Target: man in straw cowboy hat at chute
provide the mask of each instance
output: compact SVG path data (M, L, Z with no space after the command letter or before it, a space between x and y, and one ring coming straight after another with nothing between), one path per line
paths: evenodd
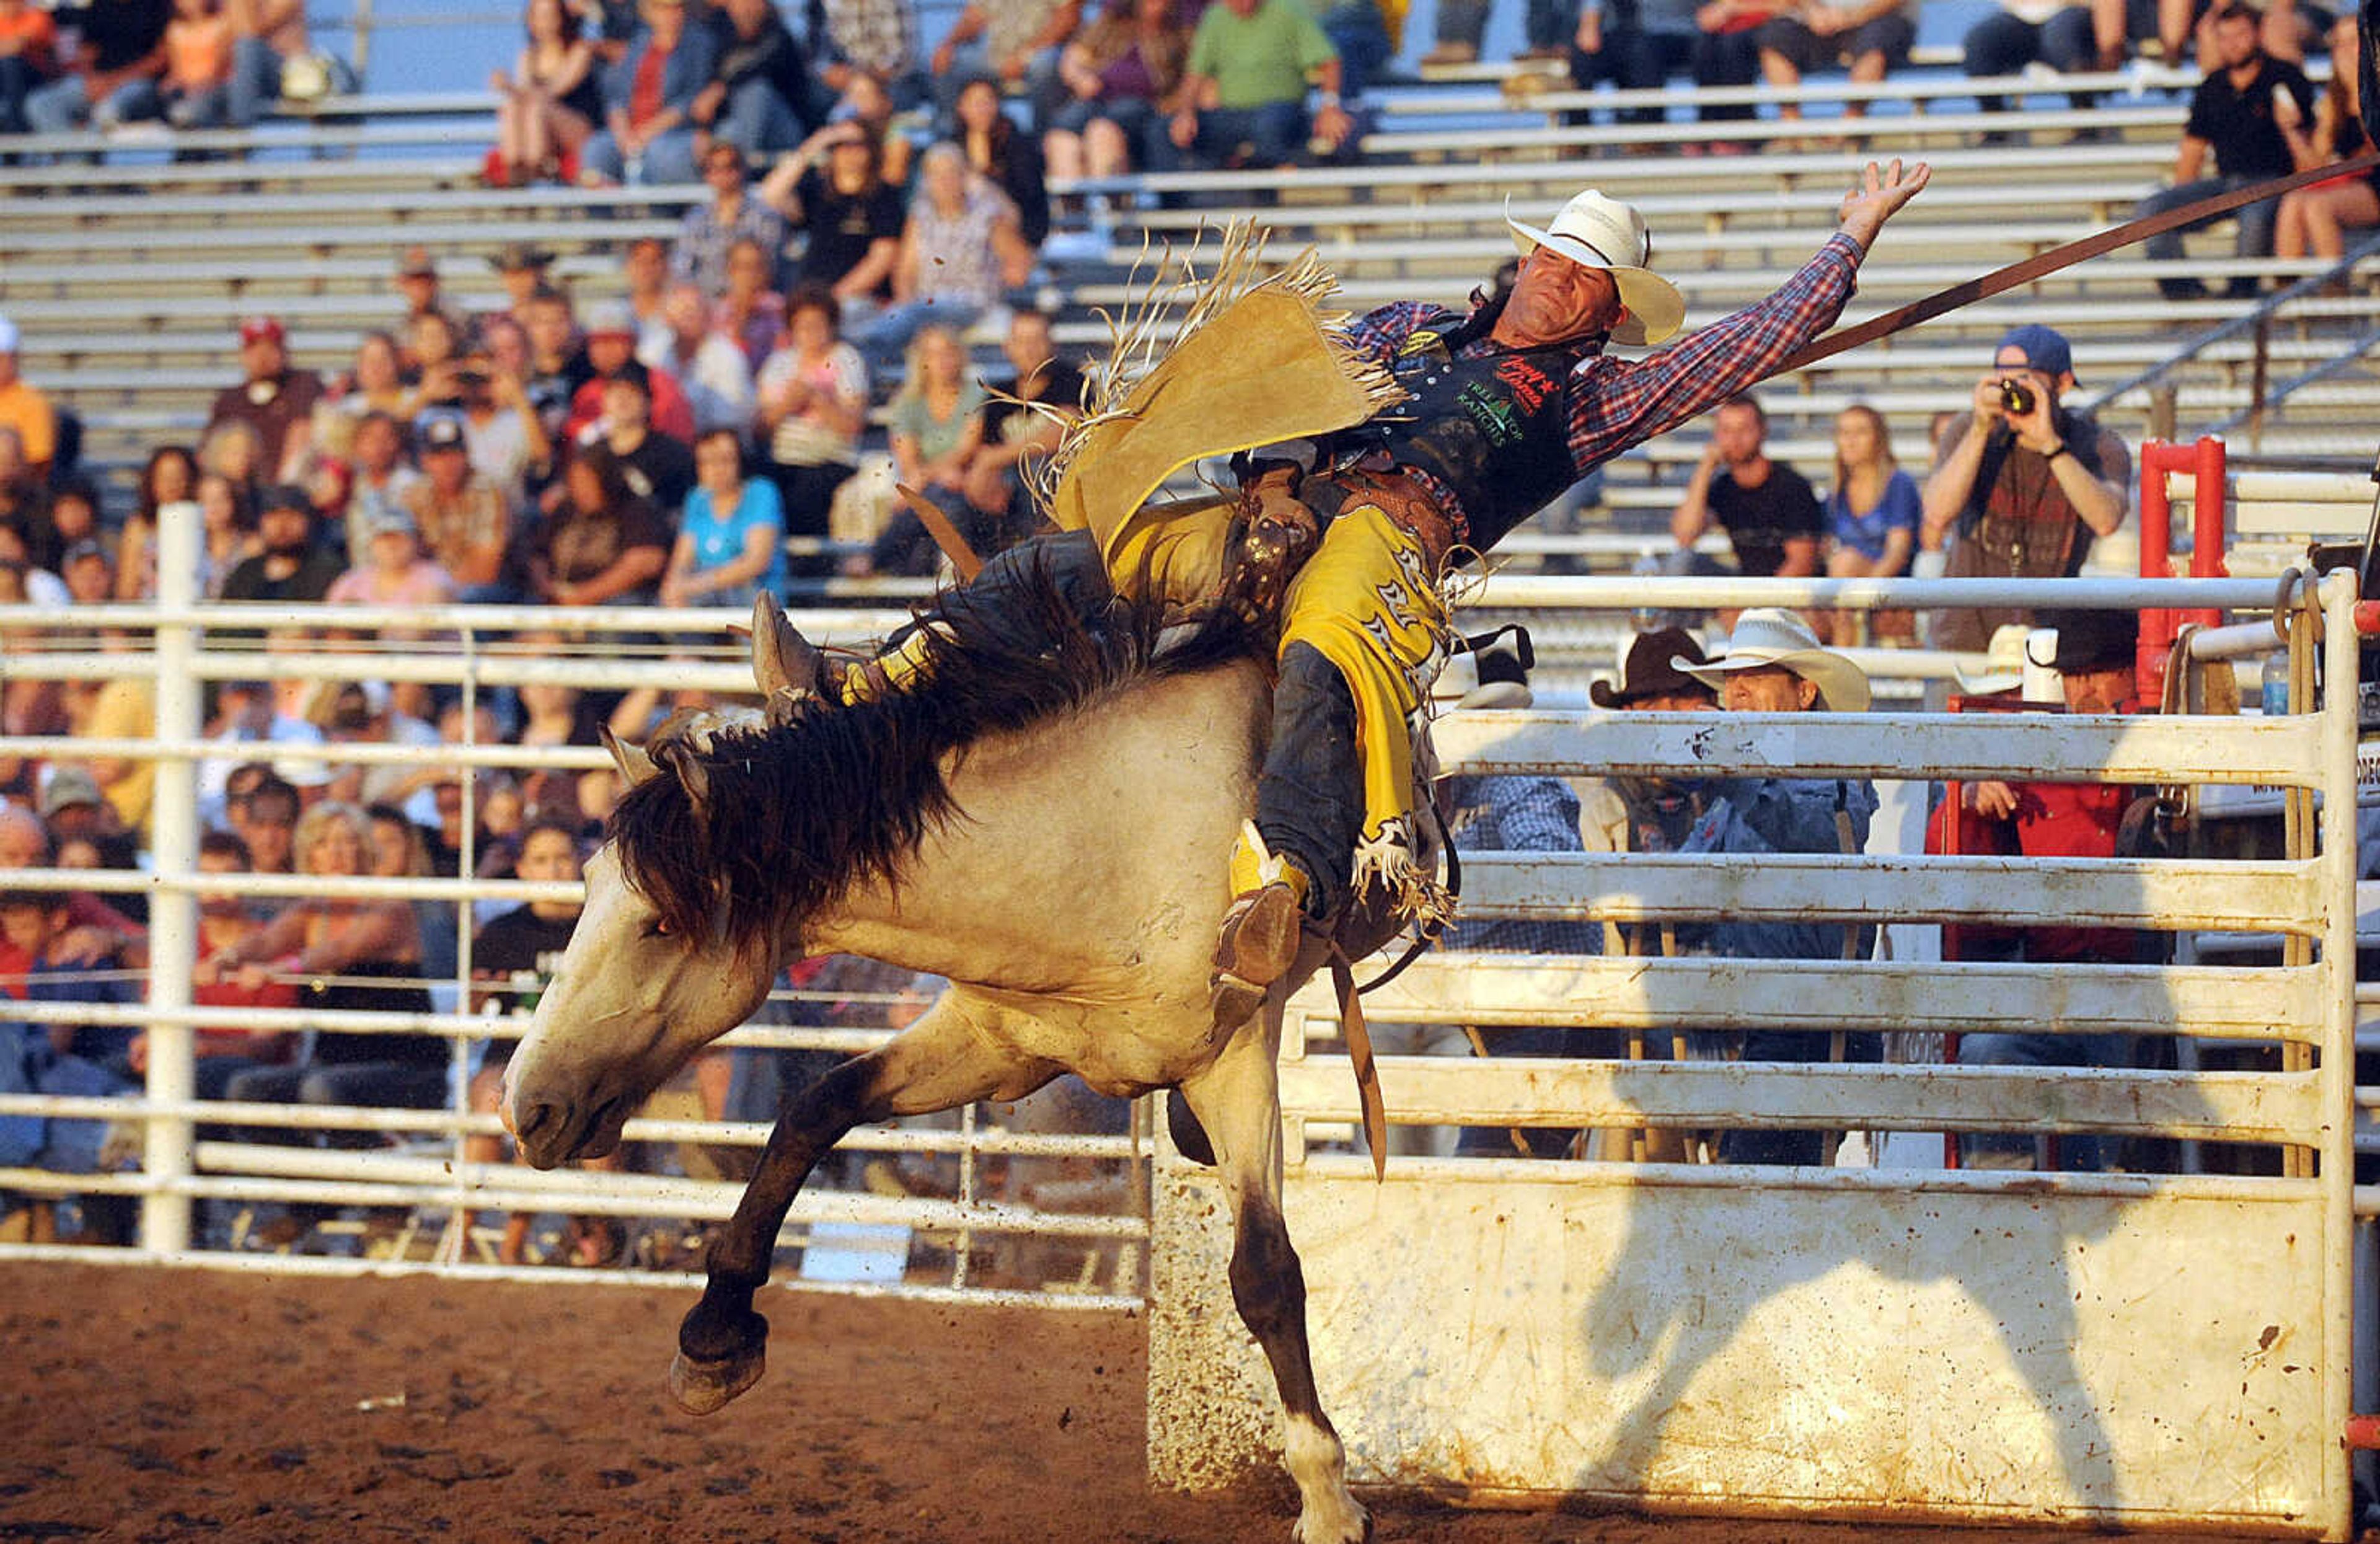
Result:
M1839 231L1776 293L1638 361L1608 356L1607 344L1661 345L1682 326L1685 306L1677 289L1649 268L1651 238L1637 210L1592 189L1576 195L1542 228L1507 218L1524 260L1510 296L1461 311L1415 303L1390 304L1354 322L1348 341L1393 377L1404 401L1291 457L1276 447L1256 453L1243 501L1318 546L1283 594L1272 739L1257 788L1256 817L1232 860L1232 898L1215 954L1218 1016L1251 1011L1296 957L1304 926L1331 917L1351 894L1377 882L1400 910L1428 910L1429 886L1412 866L1407 721L1420 707L1451 636L1438 584L1451 550L1486 550L1591 469L1753 384L1833 322L1852 295L1857 267L1884 223L1926 184L1928 167L1870 166L1841 204Z
M1727 854L1754 858L1767 854L1856 854L1864 850L1879 799L1867 779L1755 775L1716 780L1706 785L1706 807L1678 848L1682 853ZM1721 657L1705 663L1677 655L1672 666L1717 690L1727 712L1864 712L1870 701L1869 683L1856 663L1824 647L1801 614L1779 608L1754 608L1742 613ZM1796 918L1774 920L1726 919L1676 930L1680 952L1743 959L1844 959L1863 957L1873 942L1872 932L1840 923ZM1724 1034L1689 1030L1686 1040L1689 1058L1726 1057L1753 1062L1823 1062L1836 1053L1828 1029L1779 1026ZM1819 1131L1732 1129L1719 1135L1717 1156L1720 1162L1817 1164L1828 1161L1827 1137ZM1874 1061L1881 1051L1875 1035L1853 1034L1841 1046L1849 1060Z

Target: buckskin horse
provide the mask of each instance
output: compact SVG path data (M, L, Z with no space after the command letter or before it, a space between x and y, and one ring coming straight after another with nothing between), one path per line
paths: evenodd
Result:
M1157 602L1117 599L1086 615L1047 584L1020 641L1015 612L948 604L924 684L856 704L800 689L816 677L814 654L766 597L756 606L752 658L769 713L663 727L643 749L606 740L630 785L587 873L583 916L509 1071L504 1113L526 1159L541 1168L613 1150L628 1113L704 1045L750 1017L788 957L847 952L948 978L951 987L927 1014L879 1049L843 1063L785 1104L735 1213L710 1243L704 1295L684 1319L669 1381L678 1403L698 1414L721 1408L761 1377L767 1323L751 1307L790 1204L817 1161L855 1125L1024 1096L1067 1071L1111 1096L1172 1088L1184 1150L1216 1163L1236 1221L1229 1279L1238 1311L1270 1363L1282 1404L1284 1464L1301 1492L1300 1544L1353 1544L1368 1522L1345 1483L1343 1446L1319 1404L1307 1346L1302 1271L1283 1222L1277 1058L1281 1002L1328 954L1318 939L1253 1018L1226 1024L1209 1003L1213 927L1227 905L1224 858L1249 811L1270 711L1267 649L1227 614L1169 628ZM1368 919L1341 930L1359 954L1389 930Z

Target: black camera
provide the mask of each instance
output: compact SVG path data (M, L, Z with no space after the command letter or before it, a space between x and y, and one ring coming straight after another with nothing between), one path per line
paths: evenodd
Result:
M2033 412L2035 403L2034 393L2024 382L2013 378L2004 378L1999 383L2000 403L2008 413L2014 416L2024 416Z

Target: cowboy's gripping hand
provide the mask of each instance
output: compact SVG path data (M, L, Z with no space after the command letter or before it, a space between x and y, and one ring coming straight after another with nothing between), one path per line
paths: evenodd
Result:
M1902 162L1896 158L1885 168L1873 162L1866 164L1861 181L1845 196L1839 212L1840 230L1852 237L1864 251L1872 247L1875 237L1886 221L1921 190L1930 179L1930 166L1921 161L1904 170Z

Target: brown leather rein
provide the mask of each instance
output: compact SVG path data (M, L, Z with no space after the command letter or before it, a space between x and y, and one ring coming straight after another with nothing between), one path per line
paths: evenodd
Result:
M1811 343L1779 364L1771 375L1792 371L2040 278L2104 253L2327 179L2380 167L2380 152L2369 152L2348 161L2298 172L2245 188L2221 193L2162 213L2133 220L2003 267L1980 277L1963 282Z

